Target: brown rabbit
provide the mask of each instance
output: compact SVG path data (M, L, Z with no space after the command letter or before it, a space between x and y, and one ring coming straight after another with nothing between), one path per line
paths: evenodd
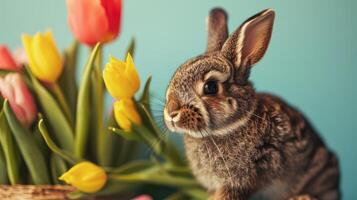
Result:
M208 45L206 53L195 58L189 60L180 67L173 76L166 93L166 103L164 113L165 123L171 131L184 133L184 139L187 157L194 174L198 180L208 191L213 199L222 199L239 200L254 197L266 199L339 199L339 168L336 156L328 150L323 142L306 118L298 111L279 98L268 94L257 93L248 79L252 66L262 58L268 46L271 36L275 13L270 9L265 10L253 16L246 21L232 34L228 38L227 21L227 16L223 9L216 8L211 11L208 20Z

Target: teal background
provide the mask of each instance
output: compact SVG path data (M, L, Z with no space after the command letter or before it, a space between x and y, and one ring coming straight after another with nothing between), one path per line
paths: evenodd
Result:
M122 32L117 41L108 45L105 51L106 58L111 54L122 58L131 37L135 36L137 40L137 49L135 57L135 61L143 80L149 73L153 75L154 97L163 99L166 86L176 67L187 59L204 52L206 44L205 18L210 9L215 6L220 6L226 9L229 14L229 27L231 32L247 18L265 8L273 8L276 12L276 20L273 34L269 49L263 60L253 70L251 78L258 90L271 92L280 96L304 112L313 123L327 143L339 156L342 173L342 183L343 199L357 199L357 193L357 152L356 145L357 137L355 129L357 122L357 93L356 89L357 63L356 59L357 51L357 26L356 19L357 1L350 0L340 1L323 0L317 1L302 0L298 1L249 1L227 0L218 1L210 0L178 0L174 1L162 0L132 0L124 2L124 14ZM0 43L5 43L14 49L20 45L20 34L25 32L30 34L49 28L53 29L59 48L65 48L73 39L67 25L65 1L27 0L1 0L0 9ZM87 51L82 51L82 61L86 55Z

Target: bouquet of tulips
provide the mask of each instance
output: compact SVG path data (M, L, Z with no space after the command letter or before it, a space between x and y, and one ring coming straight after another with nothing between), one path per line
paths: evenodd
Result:
M165 137L153 117L150 104L150 76L142 87L142 93L135 97L142 84L133 60L135 46L134 39L129 45L124 61L111 56L108 62L103 66L103 46L117 38L120 27L122 8L122 0L67 0L68 16L69 25L77 40L61 54L57 47L53 34L49 31L31 36L27 34L21 35L24 51L17 52L14 57L5 46L0 46L0 184L29 184L33 185L70 184L77 190L67 195L71 198L80 198L90 195L98 196L119 194L134 191L139 187L150 184L173 188L176 192L168 199L206 199L206 194L194 179L184 159L179 153L176 146ZM78 52L82 44L90 48L90 54L82 72L79 85L76 81ZM146 144L154 153L153 157L143 160L136 160L135 151L140 144ZM107 115L104 106L105 88L115 100L111 110Z

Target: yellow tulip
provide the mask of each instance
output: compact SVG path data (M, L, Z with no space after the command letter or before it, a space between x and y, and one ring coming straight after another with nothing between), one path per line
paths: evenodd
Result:
M64 181L68 184L69 184L75 187L79 190L83 192L92 193L94 193L98 191L103 188L107 181L108 177L103 168L100 167L90 162L85 161L79 163L74 166L68 171L62 175L59 179Z
M131 123L136 123L134 124L139 125L141 124L141 120L140 116L137 111L134 104L133 100L129 99L123 99L119 101L116 101L114 104L114 110L115 118L117 122L122 129L126 131L130 131L131 129Z
M115 57L110 57L110 61L107 63L105 68L103 72L103 78L108 91L114 98L119 99L129 99L133 97L135 93L139 90L140 84L140 79L131 56L132 55L128 54L125 62L114 58Z
M44 33L38 33L33 36L26 34L22 34L22 40L29 62L29 66L32 73L39 79L43 81L52 83L56 81L59 77L63 69L63 65L60 53L56 46L53 36L52 31L48 31Z

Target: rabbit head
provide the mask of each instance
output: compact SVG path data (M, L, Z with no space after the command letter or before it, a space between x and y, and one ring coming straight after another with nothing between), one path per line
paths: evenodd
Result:
M247 20L234 32L228 38L227 16L224 10L217 8L211 11L208 18L208 43L206 52L202 55L187 61L178 68L171 80L166 93L166 103L164 111L164 119L167 126L171 131L186 133L194 137L204 137L210 134L215 135L224 135L236 130L247 122L255 109L256 103L255 91L252 85L248 80L250 70L263 56L268 46L271 36L275 13L270 9L265 10L253 16Z

